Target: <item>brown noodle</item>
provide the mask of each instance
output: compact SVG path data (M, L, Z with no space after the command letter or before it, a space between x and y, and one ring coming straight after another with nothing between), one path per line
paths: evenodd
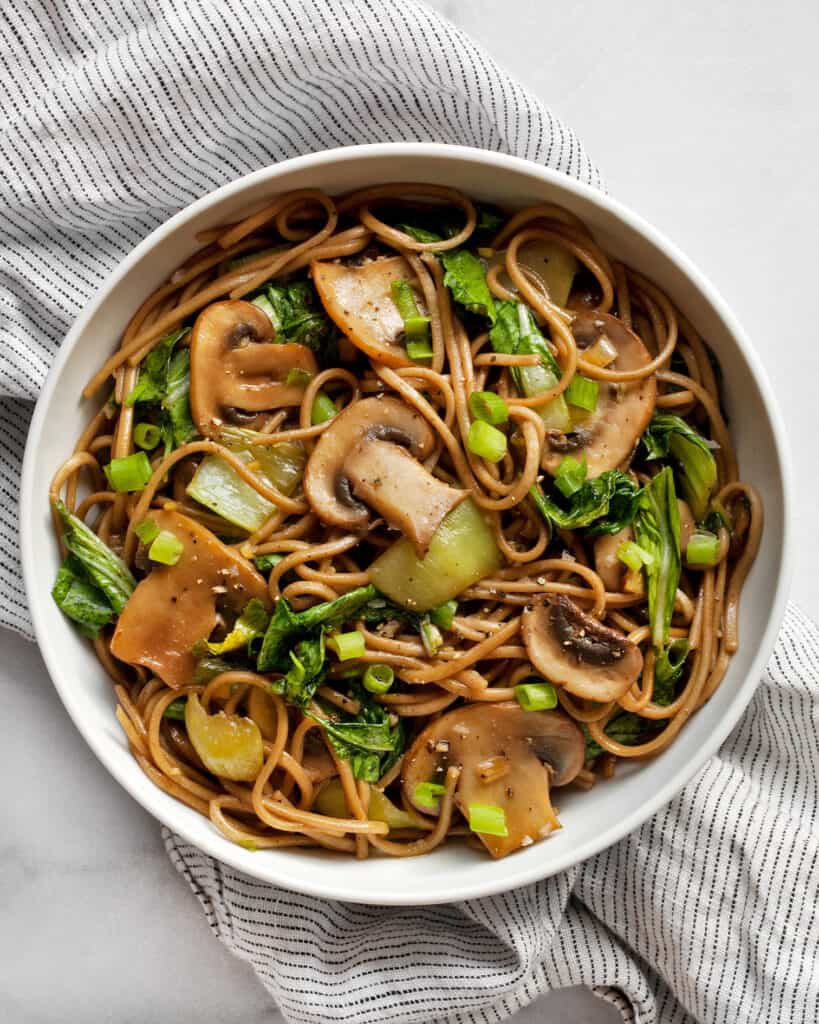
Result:
M404 255L415 275L429 314L433 355L429 366L395 369L371 360L359 376L342 367L328 368L311 380L300 407L272 413L257 443L301 442L308 452L332 421L312 426L311 409L318 390L326 390L340 406L388 391L423 415L438 441L423 465L442 479L466 488L491 523L507 567L465 591L445 646L431 659L415 633L378 631L358 622L367 649L357 664L389 664L402 685L378 700L395 716L424 724L457 702L509 701L517 684L533 674L520 633L520 609L541 594L566 594L604 624L626 632L645 654L642 676L619 700L602 705L559 691L560 706L598 743L604 755L587 763L575 783L585 789L613 773L616 761L654 755L669 745L693 712L714 693L738 644L738 611L742 587L759 545L763 519L761 500L750 485L740 481L709 351L695 330L651 280L607 256L576 217L550 203L534 206L511 215L492 245L505 249L505 263L491 268L486 278L496 298L522 298L545 328L562 371L552 390L528 398L518 395L509 370L538 362L533 356L504 356L488 350L486 333L470 337L456 314L436 253L452 250L468 239L476 227L476 206L454 188L398 183L369 188L335 199L310 188L278 197L243 220L203 234L204 248L190 257L134 314L115 352L83 391L88 398L113 381L119 403L134 389L141 364L167 331L183 324L214 300L247 296L263 283L306 267L311 261L353 258L374 244ZM645 620L645 596L607 590L594 565L590 544L580 535L561 530L564 557L547 557L551 533L526 497L540 473L546 428L533 407L565 391L575 370L600 381L631 381L656 376L659 406L688 418L715 439L719 477L716 498L734 528L721 530L718 563L702 571L683 569L670 636L689 639L692 652L685 682L673 702L661 706L653 700L655 658ZM459 769L450 767L438 819L385 839L389 827L368 817L373 788L354 779L348 764L337 756L322 727L269 692L267 676L245 671L225 672L206 684L173 689L145 670L120 663L109 650L110 630L96 639L95 650L115 685L116 714L135 759L156 785L204 815L229 839L250 848L319 846L364 858L370 848L395 857L423 853L465 831L452 803ZM141 494L119 494L107 489L102 462L134 452L134 408L106 404L95 416L51 484L51 505L61 498L131 565L139 548L134 528L151 508L176 507L212 529L217 517L184 498L184 484L205 454L218 454L276 511L249 537L237 530L234 546L246 558L272 553L284 556L268 577L271 599L284 595L297 609L335 598L369 581L368 566L357 561L363 536L324 526L300 493L290 498L260 480L235 454L214 440L195 440L152 462L153 475ZM615 314L641 337L652 358L639 369L613 371L582 358L570 328L573 312L553 302L541 280L518 260L522 247L531 242L557 243L573 256L590 284L591 308ZM250 694L261 688L267 696L263 767L252 784L230 782L206 771L180 724L170 722L163 713L178 697L197 693L203 706L251 715ZM518 456L493 465L468 449L470 392L486 388L506 397L518 439ZM444 241L420 242L374 213L383 204L414 209L420 200L448 203L463 214L463 229ZM658 723L656 735L634 746L608 736L606 725L621 709ZM329 778L339 779L347 816L330 818L312 810L316 796ZM318 695L333 705L354 712L358 705L337 689L333 671ZM392 541L380 519L366 533L367 544L379 550ZM399 776L400 762L375 787L383 790Z

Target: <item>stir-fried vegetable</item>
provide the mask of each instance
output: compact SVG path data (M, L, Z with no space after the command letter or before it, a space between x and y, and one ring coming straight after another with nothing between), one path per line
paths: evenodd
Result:
M487 283L485 268L479 259L469 251L462 248L440 254L441 261L445 269L444 283L450 290L455 301L461 305L469 312L486 317L494 324L496 319L496 307Z
M544 519L556 528L577 529L587 527L589 535L615 534L633 521L637 510L640 488L625 474L617 470L610 470L591 480L587 480L568 498L568 508L562 508L554 500L543 494L537 484L533 485L530 495Z
M146 413L150 413L156 420L165 448L165 454L189 441L196 433L191 414L189 398L190 382L190 358L188 349L183 347L174 350L189 333L189 328L180 328L163 337L145 359L141 367L137 383L125 400L125 406L143 405Z
M492 531L475 503L470 499L462 503L449 513L433 537L426 555L419 557L406 537L398 540L375 560L370 567L370 576L377 588L402 607L419 612L429 610L455 597L468 587L499 569L503 560Z
M276 333L275 341L302 344L314 352L323 366L332 365L337 357L337 331L320 302L313 284L307 280L298 280L285 285L270 284L252 301L270 317Z
M504 301L497 304L497 319L490 332L489 338L494 350L499 353L513 355L539 355L540 365L511 368L512 377L519 391L528 398L546 392L557 384L561 375L561 370L544 337L538 328L531 311L523 303ZM572 418L564 395L559 395L537 408L548 428L565 432L572 428Z
M422 818L413 812L405 811L397 806L379 789L371 788L368 815L369 820L385 822L391 830L417 828L424 825ZM342 784L338 778L333 778L324 785L318 794L312 809L329 817L346 818L349 814Z
M250 532L259 529L275 510L271 502L257 493L231 466L218 456L208 455L202 460L187 489L188 495L229 522ZM250 441L251 432L237 429L226 429L221 436L222 442L264 482L286 495L291 495L300 482L307 455L300 444L286 441L272 446L253 445Z
M64 561L59 569L52 591L52 596L63 613L75 623L82 634L93 639L98 635L101 628L113 620L114 611L105 593L90 580L82 563L74 555L69 555Z
M206 768L218 776L236 781L252 781L261 769L264 758L262 738L258 726L249 718L220 711L210 716L202 706L197 695L192 692L187 699L185 707L185 723L188 736L193 746Z
M652 698L655 703L666 706L674 700L676 686L682 675L690 649L690 641L686 638L677 638L670 641L656 659L654 670L654 685Z
M210 642L206 638L201 641L201 653L207 652L214 655L221 655L243 649L247 649L252 640L263 636L269 621L269 616L262 602L254 598L246 606L242 613L236 620L231 630L223 640L218 642ZM199 648L194 653L200 653Z
M665 467L643 488L639 498L633 524L636 540L640 547L652 556L652 562L645 567L647 582L648 612L652 641L656 650L660 651L667 640L681 568L679 515L671 467Z
M656 412L642 438L649 460L665 459L671 454L677 466L679 483L682 495L689 505L697 521L703 520L707 512L709 499L717 481L717 466L709 443L679 416Z
M400 720L392 723L389 715L382 706L374 702L363 688L355 687L350 695L359 702L360 710L357 715L342 718L334 713L334 719L310 709L307 714L322 725L338 756L349 761L355 777L370 782L377 782L389 769L403 752L404 744L404 730Z
M258 671L283 670L288 669L288 653L296 638L322 627L330 628L341 624L351 618L378 594L374 586L365 586L351 591L334 601L321 603L301 612L294 612L286 599L280 598L276 604L265 634L258 657Z
M77 517L70 512L63 502L57 501L56 507L63 524L63 539L68 550L82 567L87 577L106 597L114 614L120 614L136 586L136 581L125 563L95 534Z

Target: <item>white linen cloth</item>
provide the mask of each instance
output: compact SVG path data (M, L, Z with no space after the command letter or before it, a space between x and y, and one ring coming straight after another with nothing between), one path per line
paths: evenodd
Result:
M64 332L110 269L146 234L178 209L225 182L273 161L330 146L414 139L475 145L537 160L599 187L601 178L575 136L458 30L415 0L323 0L317 4L289 0L109 0L5 0L0 11L0 527L0 623L32 636L16 552L18 470L32 404ZM501 1021L549 988L587 983L634 1024L701 1022L813 1022L818 1008L817 766L819 762L819 631L791 607L771 663L748 713L718 754L665 810L621 843L570 872L506 895L442 907L386 909L327 902L256 883L165 833L169 855L199 899L216 936L251 965L290 1022L367 1024Z

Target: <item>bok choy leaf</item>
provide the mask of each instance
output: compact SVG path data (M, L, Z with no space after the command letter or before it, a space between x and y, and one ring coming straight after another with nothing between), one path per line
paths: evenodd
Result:
M71 513L62 501L58 501L56 507L63 524L63 540L69 551L81 565L87 577L106 597L114 614L119 615L136 587L136 581L125 563L95 534L77 517Z
M648 611L652 642L657 652L661 652L667 640L681 568L679 515L671 467L665 467L645 486L640 494L633 523L636 543L653 557L652 563L646 566Z
M701 522L706 516L710 496L717 482L717 467L709 442L680 417L656 412L642 439L649 460L664 459L671 455L676 465L682 495L688 503L697 521Z
M554 527L568 529L588 528L589 535L613 534L618 532L633 520L637 511L640 489L630 477L618 470L609 470L590 480L586 480L570 497L564 509L541 491L537 484L533 485L530 495L544 519Z

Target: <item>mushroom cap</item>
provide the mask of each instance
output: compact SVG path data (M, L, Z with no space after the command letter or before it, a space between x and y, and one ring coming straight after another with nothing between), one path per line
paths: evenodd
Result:
M435 813L415 802L415 788L420 783L441 780L450 764L462 767L455 795L455 804L468 819L470 803L492 804L505 809L507 837L477 834L493 857L500 857L543 838L560 826L550 802L550 786L560 786L571 782L582 768L585 755L585 740L577 724L560 711L525 712L516 702L486 703L464 705L439 717L420 733L404 760L402 774L403 792L410 804L427 814Z
M521 632L529 659L537 671L550 681L583 698L600 702L606 702L619 699L637 679L642 671L643 659L640 649L622 633L603 625L584 612L565 595L548 595L543 602L526 608L521 616Z
M145 665L170 686L177 687L190 683L197 662L190 649L196 642L209 637L217 622L217 602L239 614L251 598L259 598L269 609L270 601L265 580L236 550L223 544L205 527L178 512L164 509L151 511L150 516L160 529L173 533L184 546L178 562L174 566L154 565L149 575L138 584L118 620L111 644L112 653L123 662Z
M399 451L395 442L405 445L412 455L420 460L430 453L434 444L434 433L423 417L404 402L394 397L384 396L364 399L349 406L336 416L320 437L307 463L303 481L304 492L312 508L323 521L351 530L363 530L369 519L368 508L352 496L352 484L344 472L347 459L362 442L376 439L390 442ZM406 504L410 496L402 494L402 501Z
M191 334L191 368L190 396L192 416L202 436L215 436L226 420L251 427L259 425L261 412L282 407L300 405L304 394L303 387L285 384L289 371L297 368L314 375L318 369L314 354L302 344L275 344L273 326L267 315L254 304L240 300L228 300L210 304L198 316Z
M555 430L547 431L542 467L554 475L567 452L586 457L589 479L619 466L630 458L640 437L648 425L656 404L656 380L653 375L641 380L628 382L610 382L600 379L597 404L594 411L584 413L574 408L572 412L575 427L568 435ZM633 370L648 364L652 357L639 337L614 316L593 311L575 313L571 328L581 354L604 334L617 350L618 356L607 368L618 371Z
M345 460L344 471L352 486L353 493L385 518L393 528L398 530L410 540L419 556L425 554L435 533L443 520L450 511L468 497L469 491L454 488L435 477L404 449L395 444L365 437L352 451Z
M391 288L394 281L405 280L412 287L420 315L427 312L423 296L417 286L415 273L402 255L377 259L360 265L346 263L316 262L311 264L312 278L327 313L353 344L371 358L391 367L415 366L408 357L403 343L404 323L393 300Z

